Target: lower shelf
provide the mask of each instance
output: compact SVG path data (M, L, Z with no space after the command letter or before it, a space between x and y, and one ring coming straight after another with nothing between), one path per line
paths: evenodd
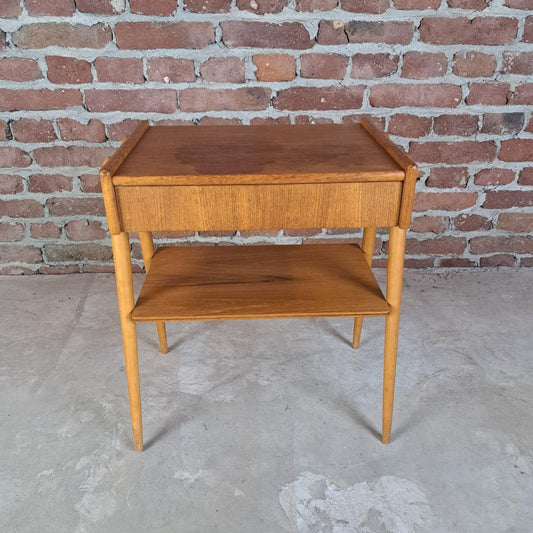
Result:
M165 247L157 250L132 314L134 321L164 321L318 317L337 316L377 316L389 314L389 307L359 247L351 244L319 245Z

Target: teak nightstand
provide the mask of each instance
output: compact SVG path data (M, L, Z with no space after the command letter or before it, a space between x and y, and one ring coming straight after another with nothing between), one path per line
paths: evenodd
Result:
M196 127L140 125L102 166L100 176L113 251L135 451L142 451L143 443L136 329L136 321L156 322L162 353L167 351L165 321L346 316L354 317L353 347L358 347L363 316L386 316L385 329L382 442L390 442L406 229L410 224L417 171L416 165L380 131L364 120L361 124L285 126L216 126ZM154 250L152 232L173 231L261 230L364 227L362 246L351 244L252 246L166 247ZM386 299L370 270L377 227L389 227ZM136 304L133 293L129 232L138 232L147 275Z

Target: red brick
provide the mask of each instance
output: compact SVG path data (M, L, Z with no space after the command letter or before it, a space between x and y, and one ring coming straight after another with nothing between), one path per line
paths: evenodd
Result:
M410 22L353 21L345 23L335 20L322 20L319 24L319 28L317 40L319 44L330 45L340 45L350 43L362 43L367 42L374 43L397 44L407 44L411 42L414 32L414 25Z
M11 138L11 131L7 122L3 120L0 120L0 141L2 141L7 140Z
M39 268L38 274L47 275L59 275L70 274L79 272L79 267L76 265L71 265L67 266L63 265L44 265Z
M444 258L440 259L438 266L445 268L458 268L456 267L465 268L477 266L476 265L475 261L465 258L455 258Z
M44 214L44 208L39 201L28 199L23 200L0 200L0 216L5 216L13 218L33 218L42 217Z
M324 117L315 117L307 115L299 115L294 118L294 124L329 124L334 123L332 119Z
M525 167L520 173L518 183L521 185L533 185L533 167Z
M99 82L135 83L143 83L144 79L142 59L138 58L122 58L100 57L95 59L95 65L97 76Z
M88 110L94 112L107 112L116 111L139 112L172 113L177 110L177 100L176 91L171 89L143 89L121 90L95 90L91 89L85 91L85 99Z
M427 233L429 232L437 234L441 233L446 230L449 222L449 218L441 216L422 216L413 219L411 224L410 231L417 233Z
M439 237L423 241L419 241L414 239L407 239L406 244L406 254L413 255L446 255L450 254L459 255L463 253L466 247L466 239L462 237Z
M67 223L65 229L68 238L75 241L87 241L100 240L105 238L107 234L106 230L102 226L101 221L86 219L84 220L74 220Z
M103 160L113 152L112 148L81 146L53 146L35 149L34 154L35 161L40 165L50 167L66 166L77 167L81 166L96 167L101 166Z
M421 269L432 268L434 265L434 259L428 258L419 259L406 257L404 264L405 269ZM378 266L379 259L374 261L374 265L379 268L386 268L387 264L386 265L386 260L382 260L383 264Z
M500 161L533 161L533 139L513 139L502 141L499 157Z
M356 113L354 114L344 114L342 118L342 123L360 123L362 119L366 120L382 131L385 131L385 117L378 117L374 115L370 115L365 113Z
M384 107L389 108L405 106L414 107L456 107L460 103L462 96L461 88L457 85L449 84L392 84L375 85L371 87L370 98L370 102L373 107Z
M413 10L438 9L438 8L443 0L394 0L394 8L402 10Z
M524 26L524 30L523 34L522 41L528 43L533 43L533 16L528 16L526 19Z
M345 86L343 87L294 87L284 90L279 91L277 96L273 101L274 108L288 110L327 110L356 109L361 107L363 98L364 86Z
M244 60L236 57L211 57L200 66L200 74L203 80L209 82L234 83L244 83L245 79L245 73Z
M508 184L514 181L515 175L514 171L506 169L496 168L492 168L488 169L484 169L475 174L474 179L474 183L477 185L491 186L504 185Z
M19 241L24 238L24 234L25 228L23 224L19 223L9 223L0 223L0 241L5 242L10 242Z
M466 232L484 230L488 230L492 228L492 224L490 220L483 216L475 214L459 214L454 220L454 226L457 230Z
M103 14L111 14L123 13L125 6L125 2L118 2L115 0L76 0L76 6L79 11L88 13Z
M0 17L11 18L15 18L19 16L22 12L20 4L20 0L3 0L0 4Z
M468 168L464 167L433 167L430 172L430 174L426 181L426 186L430 187L445 188L465 188L468 180Z
M145 0L130 0L130 12L148 15L163 16L168 16L173 14L177 8L177 0L151 0L148 2Z
M108 261L112 259L112 252L111 247L94 243L86 243L84 244L45 244L44 251L47 259L52 262L99 261Z
M343 79L346 71L347 58L345 56L338 54L305 54L300 57L300 76L304 78L325 79Z
M29 191L35 193L46 193L66 191L72 191L72 178L68 176L57 174L36 174L29 177Z
M179 96L180 104L180 110L188 112L203 111L236 110L259 110L266 109L270 102L270 89L266 89L258 87L231 89L223 89L213 90L198 88L185 89L181 91Z
M526 233L533 232L533 213L501 213L498 218L496 226L497 229L519 233Z
M24 187L23 184L23 180L21 176L14 175L10 174L0 174L0 194L16 194L23 191Z
M480 267L499 266L514 266L516 261L515 256L508 254L497 254L492 256L484 257L480 258Z
M352 58L352 68L351 77L355 79L363 78L373 78L384 77L396 72L398 67L399 56L385 53L379 53L377 54L355 54Z
M505 5L510 8L518 9L531 10L532 6L531 4L531 0L505 0Z
M80 176L80 182L81 190L86 193L102 193L100 181L98 174L85 174Z
M385 12L389 7L389 0L341 0L341 8L346 11L354 12L359 13L367 13L380 14Z
M31 223L31 234L32 238L39 239L44 239L48 238L55 239L59 238L61 234L61 228L52 222L47 222L43 223Z
M533 105L533 83L528 84L520 85L515 88L510 98L508 103L512 105Z
M172 23L168 22L162 23L141 22L133 23L125 22L115 25L115 33L117 46L122 49L152 49L187 48L198 49L203 48L214 42L214 27L208 22L182 22Z
M104 206L102 198L69 198L66 197L62 198L52 198L46 201L51 216L85 215L104 216L105 214Z
M209 117L203 117L201 120L199 125L238 125L243 124L241 120L236 118L230 119L231 118Z
M68 23L36 23L23 26L12 35L13 43L19 48L27 49L36 48L45 48L49 46L54 46L70 48L103 48L111 42L112 36L110 28L106 25L100 23L92 26L80 25L72 25Z
M196 80L196 76L194 70L194 62L188 59L165 57L157 58L149 58L147 61L147 71L148 81L173 82L192 82Z
M41 142L49 142L55 140L57 137L55 133L52 120L40 120L25 118L13 122L11 126L14 138L18 141L26 143Z
M531 257L524 257L520 258L520 266L523 267L533 267L533 256Z
M481 236L479 237L473 237L470 241L470 249L472 253L482 254L496 252L525 253L529 253L533 252L533 236Z
M483 123L481 131L483 133L487 133L501 135L517 134L521 131L524 124L524 113L494 113L492 114L485 114L483 117Z
M310 48L314 45L314 41L310 39L309 33L303 24L296 22L290 23L286 22L278 24L255 21L225 21L220 23L222 30L222 39L225 45L230 48L241 47L277 48L294 49L305 49Z
M496 68L496 61L493 55L478 52L473 51L454 55L454 62L453 73L462 77L487 77L492 75Z
M88 264L82 266L82 273L114 273L115 271L112 263L108 265ZM132 271L136 269L143 270L136 265L132 265Z
M94 119L90 119L87 124L83 124L74 120L67 118L61 118L56 121L60 132L61 139L65 141L70 141L85 140L89 142L102 142L106 140L104 129L104 125L100 120Z
M303 12L312 12L316 10L327 11L331 10L337 7L337 0L296 0L296 10Z
M231 0L184 0L184 7L186 10L198 13L213 13L228 12L231 7Z
M63 84L75 84L88 83L92 82L91 64L87 61L69 57L49 56L46 59L48 68L47 73L48 78L52 83Z
M391 134L411 138L416 138L428 135L431 129L431 118L404 114L398 114L391 117L389 122L388 131Z
M254 55L252 59L254 64L256 67L256 78L260 81L289 81L295 78L296 63L294 57L284 54L262 54L258 55Z
M29 14L35 16L45 15L56 16L69 16L73 15L75 8L74 0L26 0L25 3L26 8Z
M290 118L286 116L280 117L257 117L250 120L250 125L261 125L282 124L290 124ZM244 233L241 231L241 235Z
M41 250L34 246L8 245L0 245L0 263L16 262L25 263L39 263L42 261Z
M502 64L501 71L504 73L527 75L533 75L533 52L504 52L502 55Z
M0 167L25 167L29 166L33 162L29 154L19 148L15 147L8 146L0 147Z
M512 207L522 207L533 206L533 191L513 190L502 190L500 191L487 191L485 200L482 207L489 209L504 209Z
M516 19L504 17L480 17L469 19L465 17L447 18L426 18L422 20L419 27L420 41L439 45L451 44L499 45L511 42L516 36L518 24Z
M480 11L488 7L488 0L448 0L448 6L452 8L456 8L472 10Z
M444 193L446 192L432 193L424 193L420 192L415 195L414 211L428 211L433 209L454 211L457 210L463 210L472 207L475 203L477 199L477 193L460 192Z
M236 7L242 10L246 10L256 14L261 15L268 13L279 13L284 9L288 2L288 0L236 0Z
M447 63L447 59L444 53L410 52L404 54L402 70L402 77L417 79L424 79L446 75Z
M136 127L143 121L139 120L127 119L123 121L111 124L107 124L107 137L111 140L121 141L125 137L131 134Z
M83 102L81 92L76 89L58 89L54 90L46 89L31 90L33 89L21 90L14 90L0 89L0 111L35 110L63 109L75 106L81 106Z
M428 142L424 143L416 142L411 142L410 153L414 160L418 162L435 163L462 164L476 162L488 162L494 159L496 152L496 147L493 141L463 141L459 142Z
M469 136L477 132L479 116L463 114L461 115L443 115L434 118L434 132L439 135Z
M0 58L0 79L19 82L36 80L37 79L42 78L42 74L38 62L32 59L16 58Z
M465 100L467 105L483 104L488 105L505 105L509 96L510 88L509 84L505 83L492 83L489 82L485 83L471 83L469 86L469 93Z

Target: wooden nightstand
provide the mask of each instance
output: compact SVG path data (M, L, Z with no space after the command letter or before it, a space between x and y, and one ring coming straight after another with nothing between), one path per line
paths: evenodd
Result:
M335 125L273 126L150 127L147 122L140 124L99 170L113 249L135 450L142 451L143 445L136 330L136 321L156 321L162 353L168 351L164 321L345 316L355 316L353 347L358 346L363 316L386 316L383 400L383 443L390 441L406 229L410 224L417 170L410 158L388 140L385 135L368 123ZM164 247L154 251L152 232L169 231L263 230L364 227L362 247L352 244L332 244L308 246L248 246ZM386 299L382 294L370 268L377 227L389 227L389 239ZM147 275L136 304L133 292L129 232L138 232Z

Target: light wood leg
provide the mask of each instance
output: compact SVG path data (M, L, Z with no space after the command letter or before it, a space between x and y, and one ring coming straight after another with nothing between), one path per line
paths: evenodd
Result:
M134 297L129 240L127 232L111 236L115 268L115 273L117 288L119 309L123 341L125 361L133 435L134 449L138 451L143 451L142 419L137 345L136 324L130 317L134 306Z
M368 265L371 266L376 235L377 227L368 227L364 228L362 244L361 247ZM363 316L359 317L355 317L354 322L353 337L352 348L357 349L359 345L363 321Z
M152 258L154 254L154 246L152 236L150 232L139 232L139 239L146 272L148 272L151 266ZM168 353L168 347L165 323L164 321L156 321L156 326L159 340L160 352L164 354Z
M384 374L383 383L383 408L382 431L382 443L390 443L394 395L397 351L403 274L406 234L406 230L398 227L392 227L389 231L389 239L387 273L387 284L386 297L391 309L385 320Z

